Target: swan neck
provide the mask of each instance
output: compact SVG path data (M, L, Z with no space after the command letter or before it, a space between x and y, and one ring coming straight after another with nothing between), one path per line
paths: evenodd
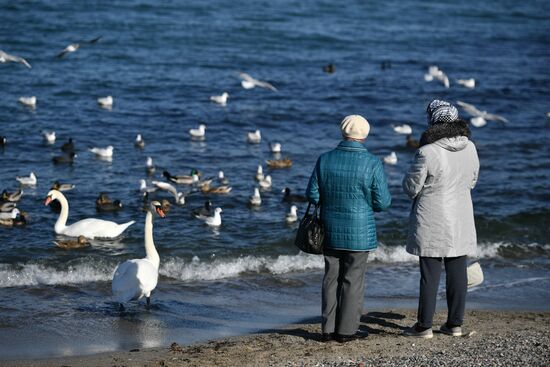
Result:
M144 243L146 255L146 258L153 263L156 267L158 269L160 263L160 259L154 244L153 237L153 215L149 210L146 215L144 233L145 231L144 239Z
M56 233L61 234L66 227L69 211L69 205L67 199L62 195L60 195L55 198L60 202L61 207L61 211L54 228Z

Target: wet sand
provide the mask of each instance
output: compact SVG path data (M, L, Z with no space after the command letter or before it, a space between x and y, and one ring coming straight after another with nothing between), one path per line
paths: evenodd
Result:
M168 347L105 353L87 356L34 360L0 361L0 365L9 366L211 366L217 365L230 366L424 366L520 366L546 366L550 358L550 312L492 311L468 311L465 320L464 329L472 334L464 337L453 337L434 332L434 339L427 340L401 337L401 332L415 322L415 311L405 310L388 310L384 312L371 312L362 316L360 329L369 331L369 337L342 344L335 342L320 342L320 327L318 319L249 335L222 339L188 346L175 343ZM445 313L437 312L434 322L434 331L445 321Z

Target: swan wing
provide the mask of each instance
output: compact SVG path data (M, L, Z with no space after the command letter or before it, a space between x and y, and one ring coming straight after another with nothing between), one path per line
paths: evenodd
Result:
M128 260L118 265L113 276L112 285L112 291L114 299L118 302L121 303L127 302L135 298L140 297L141 291L138 276L137 278L138 270L138 264L136 260Z
M81 235L91 239L96 238L114 238L119 236L127 228L136 222L132 221L123 224L119 224L115 222L92 218L88 218L74 223L66 227L62 234L73 237L77 237Z
M133 299L139 299L150 294L151 291L155 289L158 281L158 271L152 263L145 259L134 259L123 262L117 267L113 276L112 285L112 290L113 296L117 302L122 303L127 302Z

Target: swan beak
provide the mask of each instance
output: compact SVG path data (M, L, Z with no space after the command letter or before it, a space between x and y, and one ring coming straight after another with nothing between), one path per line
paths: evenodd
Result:
M52 202L52 199L49 195L45 200L44 205L47 206Z
M157 214L162 218L165 218L166 215L162 208L158 207L156 209Z

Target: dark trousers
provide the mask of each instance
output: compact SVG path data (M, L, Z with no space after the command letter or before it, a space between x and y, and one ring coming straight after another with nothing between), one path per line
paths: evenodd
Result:
M436 301L442 266L442 261L444 262L446 277L446 295L448 310L447 324L454 326L460 326L463 322L467 289L467 256L462 256L458 257L437 258L427 257L420 257L420 269L421 273L419 302L418 311L418 325L425 328L432 328L433 317L436 307Z
M325 271L322 288L322 333L337 333L343 335L354 335L358 329L363 306L365 285L364 282L368 252L359 252L332 250L325 250L324 254L325 264Z

